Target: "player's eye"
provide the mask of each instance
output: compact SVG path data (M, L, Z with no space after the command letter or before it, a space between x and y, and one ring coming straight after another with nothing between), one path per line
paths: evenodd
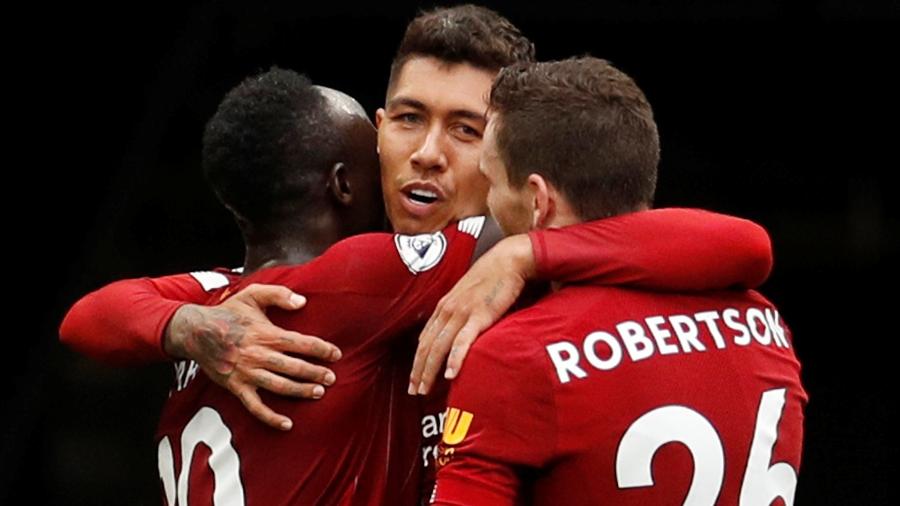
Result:
M394 117L395 120L403 123L416 124L421 122L421 116L416 113L402 113L395 116Z
M482 135L481 131L473 127L466 124L459 124L453 129L463 138L469 140L481 139Z

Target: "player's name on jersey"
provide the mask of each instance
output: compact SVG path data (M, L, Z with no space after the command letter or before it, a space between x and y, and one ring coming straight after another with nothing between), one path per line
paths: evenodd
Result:
M574 379L586 378L589 371L610 371L621 365L626 358L632 362L637 362L658 356L702 352L734 346L750 346L753 342L763 346L790 347L777 310L771 308L750 307L744 310L732 309L704 311L692 314L660 315L649 316L641 320L629 320L620 322L609 329L596 330L588 334L579 342L564 340L547 345L546 349L555 368L559 381L564 384Z
M175 375L173 388L169 393L170 397L173 392L179 392L185 389L188 385L197 375L199 368L198 364L192 360L182 360L174 362L174 373Z

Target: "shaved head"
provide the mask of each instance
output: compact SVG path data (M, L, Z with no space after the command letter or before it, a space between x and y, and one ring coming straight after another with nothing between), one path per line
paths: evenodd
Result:
M373 171L372 180L377 177L378 169L375 151L375 130L361 105L347 94L330 88L314 85L307 77L287 69L274 68L246 79L228 93L207 125L204 137L203 165L208 178L220 201L233 212L242 228L258 230L278 221L313 219L335 203L327 190L336 165L343 167L342 190L353 191L362 190L362 182L353 185L353 178ZM340 205L347 206L350 201L344 198Z
M357 100L343 92L331 88L315 85L312 87L317 90L325 98L327 105L333 112L345 114L353 116L358 116L368 121L368 117L362 105Z

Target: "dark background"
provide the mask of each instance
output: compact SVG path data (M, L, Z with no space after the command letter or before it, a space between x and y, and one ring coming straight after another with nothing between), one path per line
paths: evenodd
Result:
M28 119L11 126L29 140L14 148L27 150L26 158L7 167L6 201L25 202L6 214L7 249L18 254L7 266L7 280L18 303L7 303L7 363L12 365L13 381L3 400L0 504L160 504L153 429L171 374L167 364L132 370L99 366L68 351L56 342L56 329L66 308L81 295L114 279L241 264L242 248L237 230L206 188L198 169L201 129L225 92L244 77L275 64L307 73L314 81L354 94L370 112L382 104L389 63L406 24L418 9L411 3L351 5L339 1L308 5L298 1L263 5L223 2L174 7L153 3L95 7L77 5L34 13L38 21L7 49L29 49L23 65L8 65L7 82L26 87L29 95L5 94L6 108L25 106ZM885 78L897 64L898 5L841 1L776 2L771 0L702 2L622 1L597 2L491 3L535 42L540 60L588 53L608 59L634 77L652 102L661 131L663 152L657 204L703 207L748 217L768 227L773 239L777 264L764 289L792 327L810 398L797 504L889 504L888 491L897 469L887 421L896 415L895 395L887 393L886 381L894 364L892 310L896 305L897 213L887 172L897 170L896 84Z

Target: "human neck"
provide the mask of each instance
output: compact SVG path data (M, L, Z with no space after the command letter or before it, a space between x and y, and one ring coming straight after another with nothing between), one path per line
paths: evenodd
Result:
M244 275L257 270L278 265L291 265L305 263L320 255L333 244L342 238L338 228L333 225L334 219L327 214L305 223L297 223L305 220L292 220L269 226L262 230L244 231L245 247Z
M557 199L552 211L540 228L559 228L580 223L583 221L574 210L570 204L564 199Z

